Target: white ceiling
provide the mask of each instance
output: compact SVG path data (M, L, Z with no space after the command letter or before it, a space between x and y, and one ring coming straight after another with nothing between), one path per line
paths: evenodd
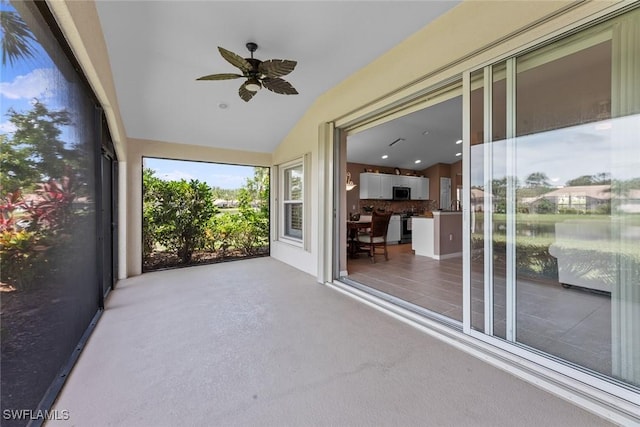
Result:
M263 152L272 152L312 104L316 98L442 14L457 5L458 1L195 1L98 1L97 7L110 58L120 109L128 137ZM244 80L196 81L196 77L216 73L233 73L237 70L218 54L218 45L248 58L245 43L255 41L260 46L254 56L259 59L287 59L299 61L296 69L285 78L298 90L299 95L279 95L263 89L247 104L238 97L238 89ZM229 105L226 109L219 108L220 102ZM386 135L379 140L387 142Z
M462 97L458 96L419 111L401 117L347 137L347 161L380 166L397 167L401 169L422 170L433 164L440 163L450 164L462 159L455 154L461 152L462 146L455 143L462 138ZM388 155L387 159L382 159L382 155ZM419 165L414 162L420 160ZM404 139L395 143L400 138Z

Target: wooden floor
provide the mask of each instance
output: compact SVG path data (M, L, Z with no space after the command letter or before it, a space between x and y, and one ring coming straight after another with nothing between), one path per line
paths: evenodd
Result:
M565 289L556 281L536 281L519 277L517 281L516 332L517 342L589 368L611 376L611 296L576 288ZM463 280L462 257L438 261L427 257L413 255L410 244L389 245L389 260L385 262L384 255L376 255L376 262L372 263L366 254L360 254L358 258L349 258L347 264L348 278L359 283L451 319L462 322ZM472 275L471 293L472 297L472 327L480 331L484 330L484 298L482 265L475 265L471 267ZM504 273L494 272L494 337L506 338L506 302Z
M376 263L372 263L366 254L360 254L357 259L348 258L348 278L373 288L461 322L462 318L462 257L439 261L426 257L414 255L410 244L388 245L389 261L385 261L384 256L376 254Z

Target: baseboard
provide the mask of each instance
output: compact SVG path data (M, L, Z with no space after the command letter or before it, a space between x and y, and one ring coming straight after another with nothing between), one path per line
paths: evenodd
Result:
M457 252L459 253L455 253L440 255L434 255L433 258L437 260L441 260L455 258L461 257L463 256L463 252Z

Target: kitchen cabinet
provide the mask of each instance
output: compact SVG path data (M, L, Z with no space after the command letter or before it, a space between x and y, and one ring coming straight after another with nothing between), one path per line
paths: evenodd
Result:
M400 215L392 215L389 223L387 235L386 239L388 244L396 244L400 242L401 238L402 227Z
M392 199L393 176L389 174L369 173L360 173L360 199L383 199L388 200Z
M429 179L421 177L415 177L414 186L411 187L411 200L429 200Z
M398 176L393 176L393 186L402 187L411 187L412 181L411 183L411 178L414 178L410 176L396 175Z
M435 211L432 218L416 216L412 217L412 245L415 255L424 256L439 260L444 259L458 257L462 256L462 212L443 212Z
M410 176L400 176L387 174L373 173L360 173L360 199L377 199L392 200L393 196L393 187L407 187L411 189L411 200L429 200L429 178Z

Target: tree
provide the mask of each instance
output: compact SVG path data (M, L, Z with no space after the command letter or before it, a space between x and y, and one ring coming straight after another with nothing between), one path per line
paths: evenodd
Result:
M42 103L36 99L31 110L25 113L19 113L12 109L8 111L9 121L17 128L10 140L6 135L0 140L2 152L0 167L2 171L2 187L5 192L13 191L20 188L32 188L36 182L46 181L50 179L63 177L70 167L77 171L79 155L77 150L65 148L65 143L59 138L62 132L60 127L71 124L70 115L66 110L51 111Z
M3 134L0 137L0 188L2 188L4 194L9 193L13 193L19 190L32 187L40 178L40 174L35 167L35 162L31 160L28 150L15 144L7 135Z
M566 182L566 186L581 186L602 185L611 184L611 180L610 173L602 172L597 174L591 175L583 175L579 177L570 180Z
M154 170L147 168L143 168L143 215L142 220L143 254L143 258L148 258L153 251L157 238L157 229L159 225L155 222L159 219L159 190L163 182L154 175Z
M536 188L541 187L548 188L550 185L548 176L543 172L535 172L528 175L525 181L526 186L532 188Z
M545 198L543 198L539 200L540 201L536 204L535 209L536 213L542 214L546 214L555 213L556 209L556 207L554 203L553 203L549 200Z
M2 33L2 65L5 66L7 61L12 65L17 59L33 57L34 55L33 43L37 42L33 34L17 12L13 11L0 11L0 29Z
M266 209L268 212L269 200L269 168L255 167L254 170L254 175L253 179L247 179L245 187L253 201L256 203L261 210Z

